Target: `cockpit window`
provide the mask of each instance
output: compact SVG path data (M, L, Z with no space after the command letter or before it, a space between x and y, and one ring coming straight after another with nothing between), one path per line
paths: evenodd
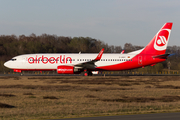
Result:
M16 61L15 57L14 59L10 59L13 61Z

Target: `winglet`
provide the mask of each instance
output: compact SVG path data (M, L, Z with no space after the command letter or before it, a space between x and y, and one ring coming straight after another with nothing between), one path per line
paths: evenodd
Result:
M104 51L104 47L99 53L97 57L96 56L95 61L99 61L101 58Z
M119 54L123 54L125 51L126 50L121 50L123 51Z

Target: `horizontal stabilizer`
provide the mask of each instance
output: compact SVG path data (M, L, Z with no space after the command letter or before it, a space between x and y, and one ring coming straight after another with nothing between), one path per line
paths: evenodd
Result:
M167 57L169 57L175 55L175 53L171 54Z
M171 54L163 54L161 55L153 56L153 58L166 59L167 59L167 57Z

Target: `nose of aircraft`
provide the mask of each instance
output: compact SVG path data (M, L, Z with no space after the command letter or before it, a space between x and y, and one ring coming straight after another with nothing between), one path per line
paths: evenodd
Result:
M4 66L8 68L10 68L9 63L8 61L4 63Z

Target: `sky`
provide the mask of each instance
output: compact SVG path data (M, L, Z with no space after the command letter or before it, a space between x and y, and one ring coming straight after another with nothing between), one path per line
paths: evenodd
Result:
M0 0L0 35L11 35L13 34L18 36L23 34L28 36L32 34L40 35L45 33L53 35L69 37L90 37L95 39L100 40L109 45L122 46L126 43L130 43L134 45L146 46L159 30L166 22L173 22L173 27L171 33L170 40L168 45L174 46L172 45L180 46L180 0Z

